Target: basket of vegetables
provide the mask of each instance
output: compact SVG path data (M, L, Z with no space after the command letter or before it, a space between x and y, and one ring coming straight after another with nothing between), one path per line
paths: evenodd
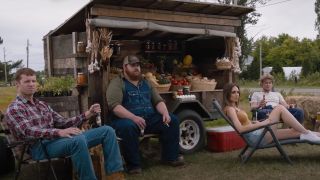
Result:
M166 78L162 76L160 76L157 78L151 73L149 72L145 74L146 79L151 83L151 85L155 87L158 91L159 92L168 92L170 88L171 85L170 80L169 80Z
M232 67L232 62L228 59L230 58L225 58L225 57L220 59L218 58L217 60L215 66L216 64L217 69L222 70L230 70Z
M180 89L183 89L183 87L187 87L186 86L190 88L191 88L191 85L187 79L183 78L184 79L172 79L171 82L171 86L170 90L172 91L176 91Z
M197 78L193 79L191 83L192 85L192 90L195 91L207 91L214 90L216 86L217 82L213 79L210 80L205 77L201 79Z

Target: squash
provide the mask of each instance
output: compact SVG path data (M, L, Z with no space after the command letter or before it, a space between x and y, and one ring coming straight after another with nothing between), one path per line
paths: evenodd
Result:
M190 66L192 63L192 56L190 55L186 55L183 60L183 64L187 66Z

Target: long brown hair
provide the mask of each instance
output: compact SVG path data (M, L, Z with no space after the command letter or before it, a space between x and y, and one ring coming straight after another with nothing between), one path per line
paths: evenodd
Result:
M225 107L229 105L230 105L230 100L229 100L231 96L232 90L233 87L237 87L239 90L240 92L240 90L239 86L235 83L229 83L225 84L223 91L223 106ZM236 105L238 108L239 103L239 99L237 103L236 101ZM239 91L239 95L240 97L240 93Z

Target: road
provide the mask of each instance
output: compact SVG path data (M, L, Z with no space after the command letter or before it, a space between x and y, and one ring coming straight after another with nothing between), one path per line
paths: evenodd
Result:
M291 93L305 95L320 95L320 87L318 88L276 88L274 89L278 92L285 92L286 94ZM248 89L250 92L261 91L261 88L245 88L243 89Z

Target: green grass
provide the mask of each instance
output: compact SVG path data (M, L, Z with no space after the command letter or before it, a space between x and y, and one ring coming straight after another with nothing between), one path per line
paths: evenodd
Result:
M16 87L12 86L13 87L0 87L0 111L5 112L5 111L7 107L14 99L16 95Z
M289 165L279 154L276 148L262 150L258 150L252 157L247 164L241 164L238 155L240 151L236 151L217 153L205 150L184 156L186 163L185 167L178 167L176 168L162 165L159 161L159 156L155 156L147 158L143 158L143 170L142 174L136 175L126 175L126 180L191 180L198 179L204 180L227 179L247 180L264 179L298 179L317 180L320 176L320 153L319 146L315 145L301 144L296 145L290 145L284 146L284 149L290 157L293 162L293 165ZM13 179L12 172L4 176L0 176L0 179L5 180ZM29 173L25 171L22 174L23 179L31 179L25 173ZM154 148L158 147L156 144Z
M320 173L319 169L320 165L319 161L320 157L319 147L305 144L301 144L299 145L293 145L285 146L284 148L293 161L294 165L292 166L286 163L280 156L275 148L264 150L260 150L256 152L248 163L243 166L240 162L238 156L239 151L226 152L222 153L215 153L204 150L200 152L185 156L187 164L185 167L179 168L174 168L160 165L157 160L149 160L141 175L127 176L127 180L167 180L174 179L181 180L179 179L190 180L199 179L203 180L226 179L296 179L319 179Z

